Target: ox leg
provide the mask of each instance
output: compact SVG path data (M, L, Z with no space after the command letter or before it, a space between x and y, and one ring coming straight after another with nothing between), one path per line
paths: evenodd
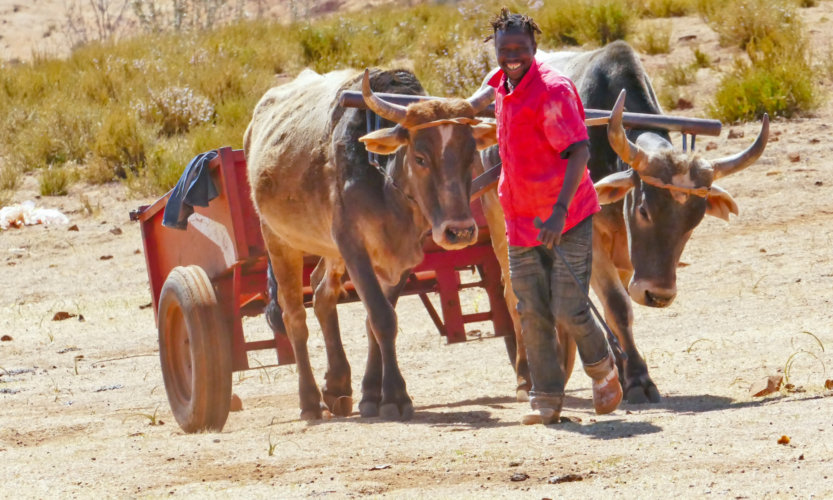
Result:
M508 244L506 233L504 215L496 191L492 190L486 193L480 198L490 231L492 245L501 267L504 284L504 296L513 322L515 337L505 337L506 346L510 361L515 369L517 385L516 396L518 402L528 402L531 388L531 381L524 342L521 330L520 316L517 310L518 300L512 289L509 271Z
M262 230L277 285L277 296L289 339L293 347L299 379L299 395L302 420L312 420L331 417L330 413L322 402L310 363L307 345L309 334L306 322L306 312L303 300L303 253L287 245L262 223Z
M406 392L407 403L403 404L387 402L385 398L385 379L384 356L380 345L378 333L375 331L369 314L366 325L368 340L368 359L365 373L362 383L362 400L359 406L361 415L365 417L373 417L380 416L387 420L410 420L413 416L413 407ZM405 272L397 285L390 287L382 287L384 295L391 306L395 308L400 294L406 283L409 273ZM398 388L394 387L390 389L395 395ZM404 378L402 381L404 393Z
M338 300L343 291L341 279L345 271L344 264L341 259L330 259L322 258L311 277L311 284L314 290L313 308L322 330L326 346L327 358L327 371L325 375L325 382L322 388L323 400L333 414L337 416L349 416L352 412L353 405L351 381L351 370L343 347L338 318L337 309Z
M621 381L627 402L631 404L638 404L650 402L659 402L661 398L658 390L648 373L647 365L636 347L632 331L633 319L632 303L619 271L615 267L610 256L610 248L605 244L602 231L594 231L593 247L593 263L591 283L592 288L603 304L607 324L616 335L622 348L629 358L626 362L617 360Z

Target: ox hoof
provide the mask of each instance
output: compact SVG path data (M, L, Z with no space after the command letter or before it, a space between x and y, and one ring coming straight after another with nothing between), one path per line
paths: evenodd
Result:
M368 401L364 401L359 403L359 410L361 417L366 418L373 418L379 416L379 407L378 403Z
M315 410L305 410L301 412L300 419L303 421L326 420L331 419L333 415L330 412L322 403L320 408Z
M353 408L353 401L352 397L346 396L342 396L340 397L324 394L323 397L325 403L334 416L341 417L346 417L352 414Z
M413 419L414 415L414 408L411 402L407 402L402 405L401 413L399 406L393 403L384 404L379 407L379 416L383 419L389 421L409 421Z
M658 403L661 401L661 397L657 388L653 385L646 388L640 386L632 387L627 391L626 398L628 404L635 404Z
M519 389L518 391L517 389L516 396L517 402L528 402L530 401L529 392L523 389Z

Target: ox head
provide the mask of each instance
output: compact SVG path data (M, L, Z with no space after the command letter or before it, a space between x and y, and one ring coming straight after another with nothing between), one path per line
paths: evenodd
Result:
M493 89L482 90L468 100L458 99L431 100L412 104L406 107L387 102L374 94L370 88L369 77L366 71L361 85L365 102L371 110L383 118L396 123L396 127L379 130L360 138L369 152L388 155L405 146L404 172L397 176L403 180L402 190L411 194L425 218L430 222L434 241L445 249L464 248L477 240L477 225L472 215L469 204L471 188L471 167L476 151L494 143L494 128L480 123L474 116L494 99Z
M639 304L654 307L665 307L671 304L676 295L676 269L683 250L694 229L706 214L729 221L729 213L739 214L737 204L726 191L713 184L713 181L737 172L753 164L763 153L769 137L769 117L764 115L761 132L753 145L741 153L715 161L708 161L698 156L676 152L668 141L653 133L643 133L634 144L626 135L622 123L625 95L623 90L611 114L608 130L608 138L613 149L624 162L631 166L631 170L610 175L595 184L601 204L613 203L624 198L624 214L628 232L630 256L634 271L628 290L632 299Z

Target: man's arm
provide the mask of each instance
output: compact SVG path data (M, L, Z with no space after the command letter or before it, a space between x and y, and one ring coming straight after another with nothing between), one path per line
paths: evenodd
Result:
M583 177L585 169L590 157L587 141L581 141L568 147L561 155L568 154L569 158L565 174L562 188L557 201L553 208L552 214L547 220L542 222L540 218L536 218L534 222L536 228L541 229L537 239L549 248L559 245L565 224L568 209L579 186Z
M549 247L559 245L566 220L568 210L582 179L589 157L589 142L584 119L583 107L574 85L570 84L550 90L542 108L543 129L551 147L556 151L559 151L562 158L568 158L563 184L551 216L545 222L536 217L534 223L541 231L536 239Z

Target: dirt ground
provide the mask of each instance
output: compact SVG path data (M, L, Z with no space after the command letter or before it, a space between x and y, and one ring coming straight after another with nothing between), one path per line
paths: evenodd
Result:
M573 422L547 427L523 427L518 422L528 405L514 402L514 377L501 340L490 339L446 346L417 298L403 298L399 306L399 360L417 411L413 422L390 423L353 416L320 423L299 422L297 379L290 366L234 375L234 391L243 399L244 411L232 414L221 434L184 435L171 415L162 383L153 311L143 307L150 299L139 227L127 218L128 211L150 200L128 199L123 186L74 186L69 197L38 199L40 205L62 209L80 229L30 227L0 233L0 334L14 338L0 344L0 495L11 498L304 498L308 497L483 498L833 498L833 392L822 388L833 364L833 308L830 303L833 280L833 168L832 106L828 105L815 118L773 123L773 141L758 164L718 183L733 195L742 212L729 223L709 217L699 226L684 253L678 275L679 297L669 309L635 308L636 338L664 399L657 405L626 405L610 416L593 414L589 379L577 370L570 382L565 413ZM342 329L357 395L366 357L362 306L340 305ZM710 159L746 148L758 131L757 124L725 128L720 138L699 138L699 149ZM675 19L675 38L691 34L716 57L728 58L734 52L717 47L715 37L698 19ZM747 391L752 381L781 373L795 352L788 379L796 389L753 400ZM701 69L697 84L686 90L700 113L718 73ZM326 364L320 328L310 313L312 362L320 383ZM677 43L670 57L646 57L646 67L656 73L665 62L691 59L690 42ZM253 338L268 335L263 317L246 320L246 332ZM28 176L15 201L36 198L37 178ZM576 473L583 481L550 485L548 478ZM50 321L58 310L83 315L85 320ZM830 2L807 13L815 21L833 12ZM274 363L274 355L264 351L256 357L262 364ZM745 132L745 138L728 140L729 128ZM148 425L154 412L165 425ZM524 481L511 481L515 472L530 476ZM788 160L789 153L800 153L798 162ZM718 149L704 151L711 140ZM790 444L777 444L783 434ZM480 298L467 296L469 306Z

